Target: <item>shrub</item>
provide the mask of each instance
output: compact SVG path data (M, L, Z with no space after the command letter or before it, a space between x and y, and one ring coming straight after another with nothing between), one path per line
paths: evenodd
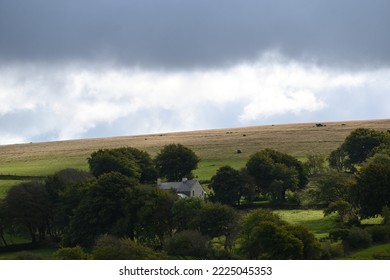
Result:
M63 260L86 260L91 258L91 256L89 254L85 253L83 249L79 246L75 246L77 247L67 247L61 248L56 251L54 255L56 259Z
M211 251L209 243L209 238L203 235L197 231L187 230L175 234L174 236L167 241L165 245L165 249L169 255L178 256L190 256L200 258L204 258L208 256Z
M379 242L377 243L383 242L387 242L389 241L390 233L390 226L376 225L368 228L367 227L367 231L371 234L373 243L374 242Z
M344 245L347 249L354 249L365 248L369 247L372 243L372 238L370 234L367 230L362 229L358 227L353 227L349 230L349 234L343 239Z
M332 243L329 241L325 241L327 242L322 242L321 245L322 252L321 253L321 259L334 259L342 257L344 254L344 248L342 244L340 243Z
M165 258L162 255L155 252L150 248L137 243L128 239L120 239L116 237L108 235L103 235L98 238L94 247L92 251L93 258L97 260L152 260L161 259Z
M344 240L349 234L349 230L344 228L340 228L338 229L333 230L329 233L329 237L331 240L337 242L335 241Z

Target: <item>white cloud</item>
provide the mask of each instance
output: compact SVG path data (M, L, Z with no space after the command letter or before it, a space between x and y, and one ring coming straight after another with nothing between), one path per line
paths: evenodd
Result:
M372 91L384 98L381 104L390 104L386 92L390 90L389 80L390 70L384 69L368 72L345 72L335 69L321 68L313 64L287 60L278 54L272 53L263 56L253 63L244 63L224 69L180 72L168 72L143 69L116 69L112 67L98 67L94 69L66 65L61 68L50 66L13 65L8 68L0 68L0 121L7 116L15 122L26 112L32 115L40 115L38 124L32 120L19 127L0 128L2 134L0 143L7 143L38 139L44 135L50 134L52 138L43 140L51 140L87 137L90 131L102 125L111 127L111 133L149 133L167 131L188 130L215 127L227 127L238 124L245 125L276 116L302 115L344 105L327 103L327 96L331 94L357 91L356 100L361 99L362 89L366 89L365 96ZM101 131L98 136L107 136L105 131Z

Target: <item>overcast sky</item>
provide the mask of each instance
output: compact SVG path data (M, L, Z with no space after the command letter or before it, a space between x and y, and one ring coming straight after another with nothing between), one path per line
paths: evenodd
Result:
M235 0L66 0L0 0L0 144L154 133L162 132L281 123L390 118L390 0Z

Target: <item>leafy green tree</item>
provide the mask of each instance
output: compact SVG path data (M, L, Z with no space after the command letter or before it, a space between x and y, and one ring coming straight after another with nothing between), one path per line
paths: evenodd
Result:
M353 190L353 199L360 209L360 215L363 217L373 217L382 213L382 210L384 206L390 207L390 156L384 155L378 155L369 160L359 171L357 178L357 183Z
M51 215L53 206L44 183L37 181L33 181L16 185L9 190L4 200L11 224L21 226L27 230L33 243L44 240L46 236L46 233L49 227L50 215Z
M307 175L303 165L301 162L292 156L272 149L266 149L260 152L264 153L270 157L274 163L277 163L282 164L288 167L289 168L295 169L298 173L298 186L299 188L303 188L307 185L308 181Z
M337 171L337 172L341 172L350 171L352 168L349 163L348 160L348 155L346 151L341 147L340 147L335 150L331 152L328 158L330 168L331 168Z
M386 132L379 131L371 129L359 128L351 132L351 133L345 140L341 147L348 155L350 164L360 164L364 162L369 156L371 156L374 149L382 144L390 144L390 133Z
M272 198L274 202L285 202L285 194L287 190L296 191L301 185L301 187L308 182L302 166L297 160L288 155L267 149L263 151L253 154L249 159L246 165L249 174L252 175L260 191L271 194Z
M242 245L241 249L248 258L253 259L303 259L303 242L289 232L283 227L279 226L272 222L266 221L258 224L251 230L249 239L243 239Z
M346 201L342 200L338 200L338 201L331 202L328 206L324 211L325 216L329 215L333 213L337 213L339 216L339 221L341 224L350 226L353 225L358 225L360 224L358 215L357 210L352 204Z
M286 224L287 223L281 220L280 216L267 209L256 209L258 210L253 210L249 212L241 219L240 226L240 235L245 239L249 239L251 235L251 231L259 224L263 222L271 222L277 225L281 226Z
M193 151L187 147L180 144L171 144L165 146L158 154L155 159L155 163L160 176L164 177L170 181L179 181L183 178L188 177L188 178L192 177L192 171L197 168L197 166L199 159Z
M328 205L333 202L340 201L350 201L351 192L353 187L355 183L355 178L349 174L332 171L322 176L318 181L317 185L318 184L320 200L324 202Z
M126 154L128 153L133 156L139 167L141 171L140 180L140 182L144 184L149 183L155 183L155 182L157 178L157 171L154 165L154 162L148 153L135 148L129 147L125 148L121 148L124 149Z
M96 181L87 181L85 190L78 205L74 210L73 215L70 219L70 222L64 236L64 244L72 246L76 245L87 246L91 246L97 236L106 233L111 233L117 229L118 223L123 221L127 214L125 210L127 204L130 199L133 190L136 184L136 181L117 172L112 172L101 175ZM125 231L120 233L116 232L117 234L126 235Z
M317 259L320 255L320 246L313 234L308 231L304 226L296 225L291 225L286 222L281 220L280 217L269 210L263 209L259 209L251 211L245 215L241 221L240 230L240 238L239 247L244 256L251 259Z
M95 177L99 177L103 174L113 172L118 172L126 176L138 179L138 181L141 177L141 169L136 159L132 153L132 151L126 148L119 148L117 149L102 149L92 153L88 160L91 172Z
M294 168L290 168L285 165L280 163L276 163L272 172L272 175L274 179L269 186L269 192L271 193L272 201L277 202L285 202L286 198L286 191L289 190L294 191L298 189L298 176L297 172Z
M244 198L246 202L253 202L258 196L258 188L257 190L255 179L249 174L248 170L245 167L240 170L240 175L243 181L243 184L241 190L242 195Z
M138 228L139 235L138 236L141 240L148 244L154 245L161 247L164 241L165 235L171 235L173 227L173 221L172 208L178 196L173 192L169 192L159 189L151 188L144 203L139 209L137 214L139 227ZM155 241L157 237L158 242L156 244Z
M301 241L303 245L303 253L302 258L308 260L310 260L319 259L321 255L321 246L320 242L316 239L313 233L308 230L305 226L301 225L296 225L288 224L284 226L285 230L290 233Z
M228 249L232 247L234 238L236 233L238 222L238 216L235 210L229 206L218 203L206 203L199 213L196 219L195 223L199 231L204 235L206 235L212 238L223 236L225 237L224 248Z
M212 200L214 201L233 206L235 205L239 205L242 193L242 188L244 184L243 178L241 176L240 172L236 170L229 166L225 166L218 169L217 173L211 178L211 182L209 186L213 191Z
M172 210L173 222L177 231L189 230L197 228L196 227L194 220L198 215L200 211L204 205L204 200L199 198L191 197L193 198L180 199L176 200L173 205Z
M312 154L308 155L307 160L303 165L306 172L309 176L318 176L322 174L326 171L325 163L327 158L323 155L319 154Z
M69 219L72 215L72 213L79 203L83 189L82 190L83 183L94 178L90 173L72 168L69 168L58 171L53 175L47 177L45 184L48 193L53 205L49 232L52 238L60 238L63 233L65 228L69 223Z

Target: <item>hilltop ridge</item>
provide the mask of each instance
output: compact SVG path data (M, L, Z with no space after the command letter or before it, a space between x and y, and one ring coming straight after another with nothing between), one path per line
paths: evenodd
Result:
M361 127L382 130L390 130L390 119L378 120L347 121L333 122L322 122L322 126L317 127L315 123L302 123L267 125L233 128L216 129L143 135L61 141L10 145L0 146L0 174L37 175L43 175L45 171L32 174L27 171L35 166L39 169L40 164L51 165L50 171L69 165L77 167L85 168L87 158L93 151L104 148L113 148L127 146L134 147L148 152L153 156L165 145L172 143L178 143L188 146L203 160L245 159L254 152L267 148L275 149L292 155L296 157L304 157L312 153L328 154L342 143L347 135L353 130Z

